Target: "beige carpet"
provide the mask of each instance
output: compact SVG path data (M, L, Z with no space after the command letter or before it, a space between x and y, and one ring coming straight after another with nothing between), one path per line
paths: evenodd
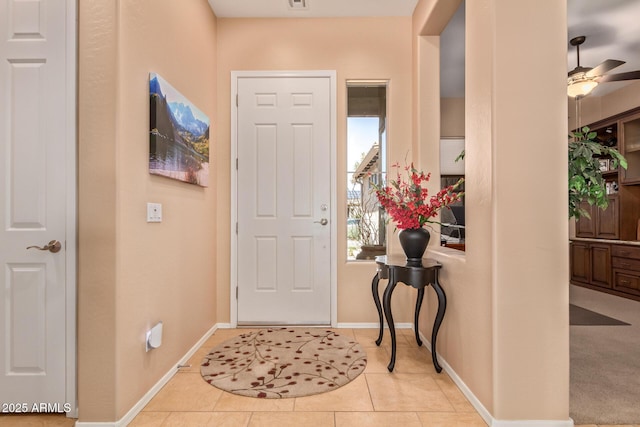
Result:
M323 328L271 328L240 335L213 348L203 360L201 366L201 372L203 379L213 386L235 394L259 398L290 398L311 395L333 390L350 382L363 372L366 366L366 354L363 348L355 341Z
M571 285L570 290L570 302L603 315L628 323L630 325L576 325L570 327L570 414L576 425L585 424L611 425L620 424L640 424L640 302L622 298Z

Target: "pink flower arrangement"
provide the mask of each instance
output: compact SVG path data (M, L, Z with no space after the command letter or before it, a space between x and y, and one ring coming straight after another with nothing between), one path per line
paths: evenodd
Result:
M465 181L461 178L456 184L442 189L436 195L429 197L427 188L423 188L423 183L428 182L431 174L416 170L413 164L404 167L407 174L406 180L401 176L399 163L392 166L397 171L395 180L390 180L389 184L385 186L375 187L376 196L382 206L396 224L398 229L417 229L422 227L427 223L438 223L430 219L435 217L440 210L461 199L464 193L454 191Z

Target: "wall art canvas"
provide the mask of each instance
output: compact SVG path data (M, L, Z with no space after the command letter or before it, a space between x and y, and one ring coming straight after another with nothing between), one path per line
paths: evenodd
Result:
M208 117L161 77L156 73L150 73L149 78L150 112L150 139L149 170L151 174L159 175L202 186L207 188L209 179L209 147L210 121Z

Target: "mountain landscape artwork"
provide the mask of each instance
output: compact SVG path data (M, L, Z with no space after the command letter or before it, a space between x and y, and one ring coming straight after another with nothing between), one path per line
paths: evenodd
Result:
M150 112L150 139L149 170L151 174L159 175L202 186L207 188L209 177L209 147L210 119L160 76L156 73L150 73L149 78Z

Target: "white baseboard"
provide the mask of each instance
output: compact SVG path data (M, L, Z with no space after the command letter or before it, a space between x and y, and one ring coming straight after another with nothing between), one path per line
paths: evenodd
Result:
M438 361L442 368L447 373L483 419L489 426L493 426L494 419L490 413L464 382L442 356L438 353ZM432 351L431 344L429 340L424 336L422 332L419 332L419 336L421 337L423 344L431 353Z
M565 421L559 420L495 420L495 418L493 422L490 427L573 427L574 423L572 419L569 419Z
M380 324L376 322L374 323L362 323L338 323L336 327L339 328L345 328L360 329L369 328L378 329ZM394 325L396 329L413 329L413 323L398 323ZM384 328L387 329L388 327L387 325L385 321Z
M438 361L444 370L454 382L487 424L492 427L573 427L574 423L572 419L564 420L496 420L453 369L439 353L438 355ZM431 352L431 344L421 332L418 333L421 338L425 347Z
M178 371L178 366L185 364L215 331L220 328L224 328L226 324L215 324L210 330L206 332L200 340L159 380L127 413L124 417L117 421L111 422L82 422L76 421L75 426L78 427L126 427L132 421L160 390Z
M232 323L220 323L216 324L217 329L230 329L234 327L230 324Z

